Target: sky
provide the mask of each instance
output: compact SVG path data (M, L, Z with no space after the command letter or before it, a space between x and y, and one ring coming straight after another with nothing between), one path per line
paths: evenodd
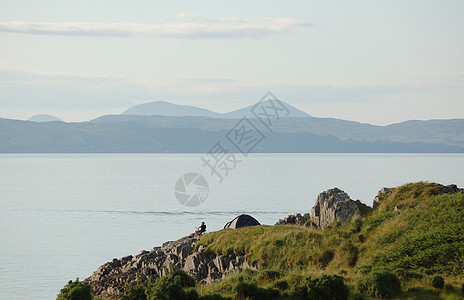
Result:
M464 118L464 17L464 1L405 0L299 1L220 1L174 1L63 0L49 1L2 0L0 4L0 117L25 120L34 115L42 113L54 115L68 122L87 121L106 114L117 114L136 104L161 100L183 105L193 105L219 112L226 112L254 104L270 91L278 98L316 117L330 117L380 125L385 125L410 120Z

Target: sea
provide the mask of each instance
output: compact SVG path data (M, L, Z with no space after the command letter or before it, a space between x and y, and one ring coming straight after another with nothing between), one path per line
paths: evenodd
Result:
M423 181L464 186L464 154L248 154L234 153L217 163L218 157L208 158L206 154L0 154L0 299L55 299L60 290L69 280L84 279L105 262L159 246L164 242L177 239L192 233L204 220L208 231L221 230L226 222L243 213L250 214L262 224L274 225L279 219L295 213L309 213L318 194L336 186L349 194L352 199L371 205L376 194L383 187L393 187L412 182ZM185 201L185 195L192 195L201 190L197 202Z

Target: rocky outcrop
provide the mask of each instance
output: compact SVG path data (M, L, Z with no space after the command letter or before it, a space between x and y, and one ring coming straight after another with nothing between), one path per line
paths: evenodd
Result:
M283 219L279 219L279 221L274 225L283 225L290 224L297 225L310 226L311 224L311 222L307 222L311 220L309 212L303 215L300 214L300 213L296 213L292 215L289 215Z
M139 254L134 256L130 255L119 259L114 259L101 266L88 278L84 280L84 283L90 284L94 292L95 296L107 298L117 298L119 293L123 291L125 283L133 283L163 276L167 274L174 267L182 269L190 274L200 282L210 283L223 278L226 274L246 268L255 268L248 264L245 256L225 255L216 256L212 255L208 255L205 251L205 247L201 245L194 251L195 244L199 239L191 235L175 241L167 242L160 247L155 247L149 251L143 250Z
M373 207L374 209L377 208L381 201L391 194L392 193L392 189L390 188L383 187L378 193L375 197L373 201Z
M356 215L360 215L360 211L357 202L361 205L364 205L358 201L360 200L354 201L343 191L337 188L333 188L319 194L313 207L310 214L307 213L303 215L296 213L279 220L275 225L285 225L289 224L324 229L329 224L336 221L340 221L342 222Z
M378 207L381 202L385 199L392 193L395 188L389 188L383 187L378 193L375 197L373 201L373 207L374 209ZM441 190L441 193L445 193L452 194L458 192L463 191L464 189L457 187L457 185L453 184L445 186L443 185L438 185L439 189L440 192Z
M441 186L441 191L444 193L448 193L452 194L458 192L463 191L464 189L456 187L458 186L454 184L446 186Z
M351 199L347 193L337 188L333 188L319 194L315 204L311 211L310 217L312 222L319 228L324 229L329 224L336 221L340 221L342 222L356 215L361 214L355 202Z

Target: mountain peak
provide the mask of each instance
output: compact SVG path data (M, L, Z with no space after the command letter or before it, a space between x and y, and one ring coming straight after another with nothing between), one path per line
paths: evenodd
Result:
M39 122L52 122L54 121L63 122L61 119L52 115L44 114L38 114L29 118L28 121Z
M223 114L225 118L241 118L245 116L252 118L256 116L252 112L258 113L257 108L258 110L258 105L268 110L271 109L275 109L281 111L283 116L292 117L310 117L312 116L303 111L281 100L274 100L268 99L258 103L254 104L244 108L233 111Z
M150 116L154 115L165 116L195 116L215 118L230 118L255 117L253 114L253 108L258 104L254 104L240 109L225 113L218 113L207 109L194 106L180 105L165 101L154 101L133 106L122 113L124 115L139 115ZM278 109L285 110L285 115L291 117L311 117L309 114L290 105L280 100L277 102L269 100L265 100L260 103L260 105L270 108L275 107Z
M165 101L155 101L137 105L132 107L128 109L121 114L126 115L142 115L149 116L153 115L168 116L195 116L214 117L218 117L219 114L210 110L194 106L180 105L175 104Z

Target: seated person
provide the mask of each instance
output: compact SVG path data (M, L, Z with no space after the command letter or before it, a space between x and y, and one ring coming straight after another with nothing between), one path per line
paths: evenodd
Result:
M201 226L195 229L195 236L199 236L203 233L206 232L206 227L205 222L201 222Z

